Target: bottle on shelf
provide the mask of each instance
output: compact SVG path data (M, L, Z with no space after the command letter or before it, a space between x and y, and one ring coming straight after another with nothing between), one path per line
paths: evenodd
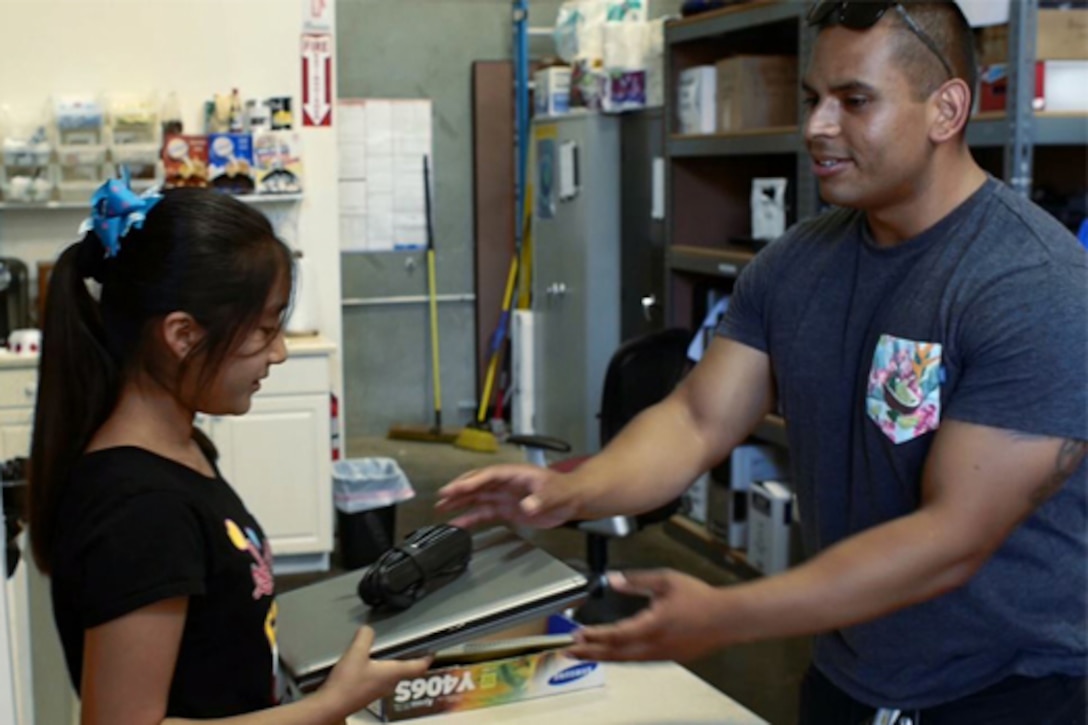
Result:
M177 98L176 92L171 91L164 102L161 114L161 118L162 134L164 138L169 134L181 134L183 131L183 125L181 117L180 105Z
M245 129L245 113L242 101L239 92L237 88L233 88L231 93L229 115L229 131L232 133L242 133Z

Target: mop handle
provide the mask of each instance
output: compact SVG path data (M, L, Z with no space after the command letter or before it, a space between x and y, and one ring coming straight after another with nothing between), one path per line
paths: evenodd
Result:
M440 360L438 326L436 291L435 253L431 212L431 198L429 165L428 158L424 155L423 164L425 195L425 209L427 232L427 251L428 285L432 363L435 421L435 430L441 430L441 401Z
M477 422L481 424L486 421L486 413L491 394L499 357L498 353L501 348L501 340L499 347L493 346L485 380L485 385L477 416ZM503 298L502 317L509 317L518 267L518 259L516 254L512 259L508 274L506 287ZM500 328L504 327L500 322Z

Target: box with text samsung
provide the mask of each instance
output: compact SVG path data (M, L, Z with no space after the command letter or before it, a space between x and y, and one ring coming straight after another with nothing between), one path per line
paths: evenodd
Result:
M789 568L790 528L793 518L792 503L792 492L784 484L774 481L766 481L753 484L749 492L750 510L750 534L747 558L753 567L765 574L776 574Z
M371 704L368 709L386 723L434 714L459 712L598 687L604 685L604 673L598 662L573 659L563 651L572 641L569 634L577 625L559 614L548 618L547 635L469 644L436 653L435 665L421 677L399 681L392 694Z

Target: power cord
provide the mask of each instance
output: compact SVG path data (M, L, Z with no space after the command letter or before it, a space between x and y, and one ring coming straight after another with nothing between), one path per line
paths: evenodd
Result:
M368 569L358 585L358 593L363 602L372 607L388 607L396 609L406 609L423 597L454 580L467 569L472 556L472 538L464 529L446 524L421 527L410 534L401 546L393 548L386 552Z

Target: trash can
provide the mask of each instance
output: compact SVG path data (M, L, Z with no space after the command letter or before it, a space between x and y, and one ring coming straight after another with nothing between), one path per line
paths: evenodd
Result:
M357 569L371 564L394 545L396 504L412 498L415 494L406 476L394 459L371 457L338 461L333 464L334 503L337 511L341 564L345 569Z

